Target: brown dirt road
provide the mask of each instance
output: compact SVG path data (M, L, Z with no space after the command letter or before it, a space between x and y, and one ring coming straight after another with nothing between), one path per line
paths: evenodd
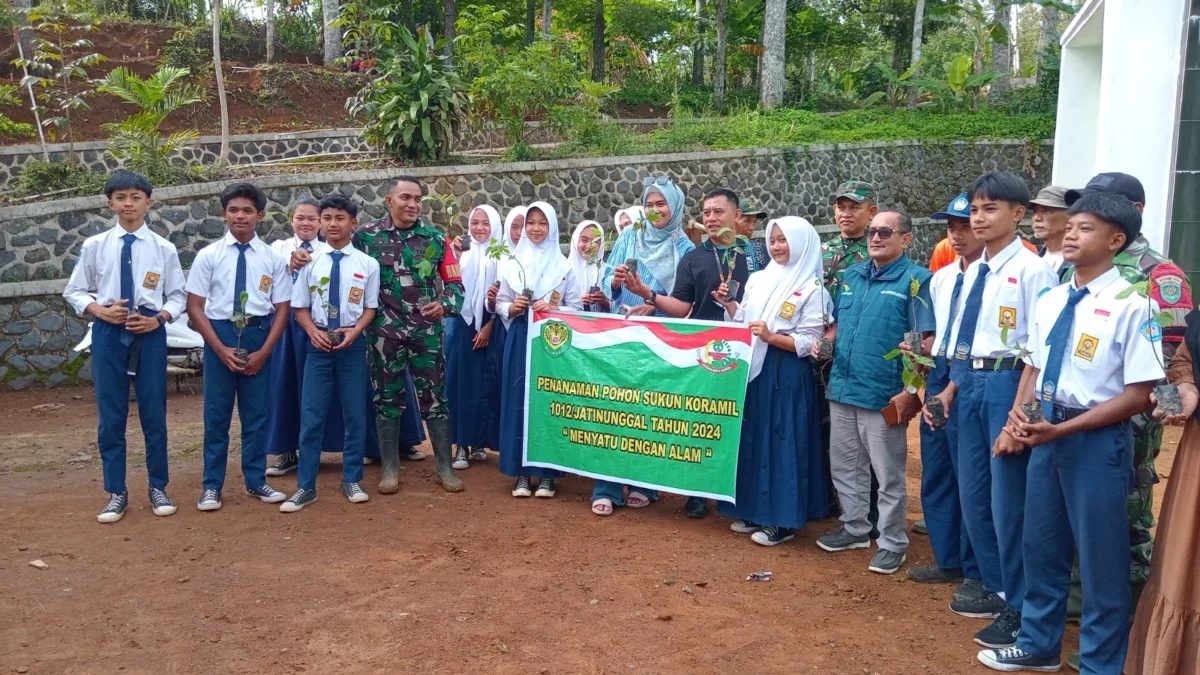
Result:
M428 672L451 673L743 673L950 674L980 672L971 635L985 623L955 616L946 609L950 589L867 572L871 551L825 554L813 542L836 521L813 522L793 543L767 550L728 530L726 519L687 520L676 496L645 509L597 519L588 509L590 481L565 479L555 500L512 500L493 460L462 473L468 491L453 496L431 481L432 461L407 464L399 496L375 495L378 467L366 467L370 503L350 505L337 492L338 468L329 464L320 476L321 501L299 514L286 515L243 495L235 454L229 471L224 509L212 514L194 510L200 482L201 398L185 391L170 396L172 494L181 511L171 518L154 518L146 506L140 439L131 423L131 507L122 523L102 527L93 518L103 503L90 390L0 394L0 634L0 673ZM915 437L910 444L910 521L919 517L919 467ZM908 564L924 564L931 556L926 537L914 536ZM1179 431L1172 430L1158 470L1167 476ZM772 570L770 583L745 582L748 572ZM286 492L295 487L295 474L272 483ZM42 571L28 565L37 558L50 566Z

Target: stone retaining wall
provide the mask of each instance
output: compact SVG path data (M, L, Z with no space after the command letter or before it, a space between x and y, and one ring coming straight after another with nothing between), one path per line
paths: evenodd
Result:
M873 182L881 205L921 216L941 209L980 172L995 169L1019 172L1036 191L1050 176L1047 161L1031 176L1029 149L1018 140L986 143L925 144L902 142L566 160L411 169L437 193L453 196L463 209L450 224L437 201L427 211L437 223L459 232L471 207L486 202L505 210L535 200L545 200L557 207L563 236L568 238L571 225L589 217L609 226L614 211L640 202L643 175L669 175L685 188L687 217L698 217L700 197L710 190L724 185L754 197L772 214L805 216L818 227L832 223L829 198L839 183L852 177ZM0 282L64 277L72 270L84 238L108 228L111 216L100 197L87 197L0 209ZM39 282L39 293L16 291L18 284L0 283L0 345L0 362L8 367L0 379L26 386L35 379L53 383L75 379L62 335L73 345L80 324L53 293L61 292L61 281ZM258 233L268 242L291 235L287 217L289 205L302 198L319 198L336 190L360 202L360 221L384 216L382 187L392 172L373 170L331 173L268 176L255 180L270 200ZM189 267L197 251L225 233L217 196L228 182L164 188L155 192L156 204L150 215L151 228L177 245L184 265ZM919 261L927 260L934 244L943 234L942 226L918 221L912 255ZM49 319L38 325L45 312L62 320ZM1035 148L1049 157L1049 147Z

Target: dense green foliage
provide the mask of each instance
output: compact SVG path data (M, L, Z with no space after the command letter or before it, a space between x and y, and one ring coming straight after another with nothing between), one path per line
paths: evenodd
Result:
M123 68L114 69L98 86L98 92L114 96L137 108L137 112L121 122L102 125L111 136L112 143L107 151L114 157L123 160L125 166L148 176L156 184L175 182L184 175L194 173L191 168L170 163L171 155L181 145L198 137L197 129L189 129L163 135L160 128L167 116L185 106L202 101L206 98L206 93L200 86L186 82L189 70L161 65L154 74L144 79Z

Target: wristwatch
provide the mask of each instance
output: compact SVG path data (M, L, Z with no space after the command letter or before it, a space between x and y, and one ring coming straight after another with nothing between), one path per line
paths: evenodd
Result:
M648 303L650 306L654 307L656 303L657 296L657 292L651 289L651 294Z
M167 322L166 318L161 314L156 314L155 317L157 320L160 327L164 327Z

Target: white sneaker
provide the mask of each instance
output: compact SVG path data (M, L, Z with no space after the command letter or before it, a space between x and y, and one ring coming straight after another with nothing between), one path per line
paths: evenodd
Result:
M204 490L201 498L196 505L199 511L214 511L218 510L222 507L221 494L219 490Z
M455 451L452 468L456 470L464 470L469 468L468 451L466 447L458 447Z
M358 483L342 482L341 486L341 490L351 503L358 503L367 502L369 498L368 494L364 491Z
M284 501L288 498L285 493L275 490L268 485L264 484L253 489L249 488L246 489L246 495L259 498L264 503L276 503Z
M153 488L149 488L149 497L152 507L152 511L155 516L163 517L173 515L177 510L177 506L169 499L164 490Z

